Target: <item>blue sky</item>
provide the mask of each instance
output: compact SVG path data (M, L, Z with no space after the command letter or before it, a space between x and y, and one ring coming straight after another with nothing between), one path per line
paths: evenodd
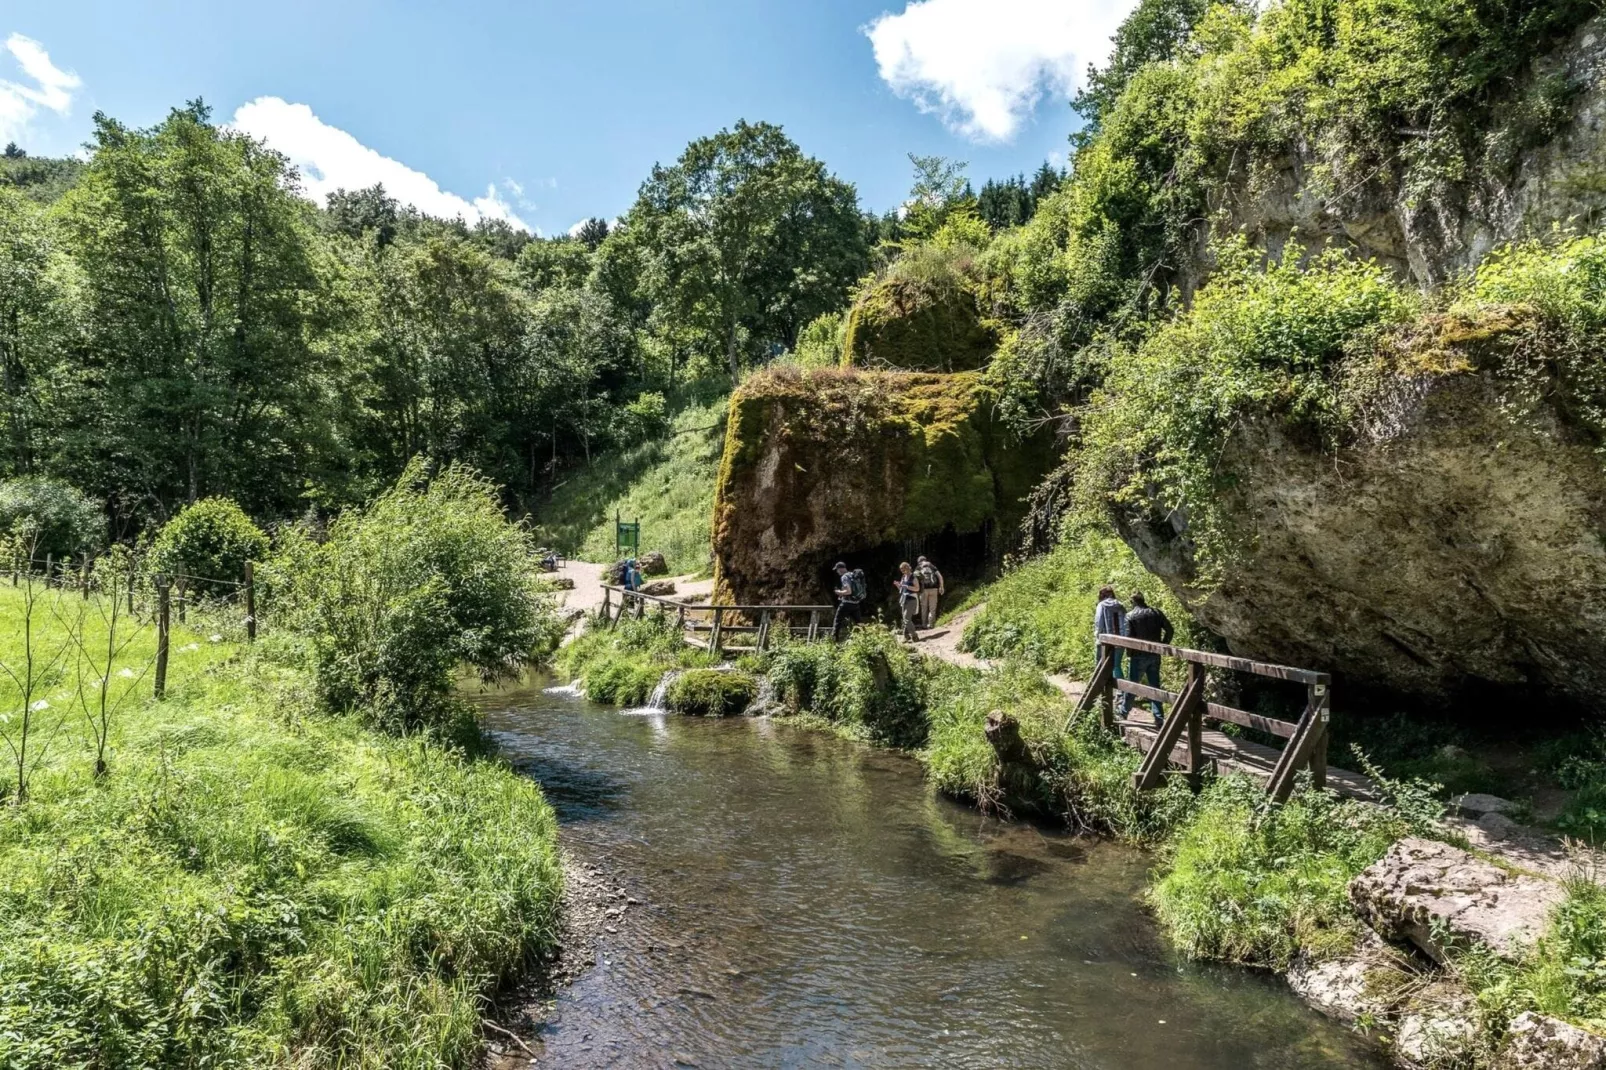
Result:
M611 217L625 210L654 162L672 160L689 140L745 119L778 122L801 146L859 189L862 204L880 211L895 206L909 188L909 152L965 158L974 180L1033 170L1047 157L1062 161L1074 120L1067 99L1088 63L1101 61L1130 0L819 0L800 3L707 0L540 3L379 3L372 0L89 2L15 5L0 20L0 141L13 138L36 155L76 151L97 108L134 126L154 123L172 106L201 95L221 120L238 122L305 166L310 191L374 178L428 210L505 216L551 235L590 215Z

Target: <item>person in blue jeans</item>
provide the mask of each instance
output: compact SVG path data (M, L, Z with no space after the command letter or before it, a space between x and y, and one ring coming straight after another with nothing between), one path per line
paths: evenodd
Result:
M1123 633L1126 637L1169 645L1174 635L1173 625L1162 611L1147 605L1145 596L1140 592L1134 592L1131 596L1132 609L1125 616ZM1128 651L1128 680L1160 688L1160 655L1146 652ZM1156 726L1164 722L1163 703L1151 699L1150 704ZM1129 717L1134 697L1128 693L1122 696L1122 718Z
M1094 629L1095 637L1100 634L1123 635L1126 612L1122 603L1116 598L1114 589L1108 585L1100 589L1094 612ZM1112 657L1114 678L1122 679L1122 648L1095 642L1095 666L1107 651Z

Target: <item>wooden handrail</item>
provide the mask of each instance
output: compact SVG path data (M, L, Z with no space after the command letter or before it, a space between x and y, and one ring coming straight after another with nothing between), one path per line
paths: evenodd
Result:
M602 589L676 607L683 607L688 611L712 611L716 610L740 612L795 612L834 611L835 607L831 605L752 605L693 603L685 603L671 598L632 591L617 585L601 584Z
M1106 633L1098 633L1095 640L1099 643L1140 652L1172 657L1198 664L1260 675L1312 685L1330 683L1330 674L1180 647Z

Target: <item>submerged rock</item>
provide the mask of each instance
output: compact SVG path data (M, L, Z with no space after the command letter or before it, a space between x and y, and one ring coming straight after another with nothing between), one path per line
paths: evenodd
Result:
M1553 908L1566 896L1563 887L1553 881L1509 872L1449 844L1412 837L1395 843L1383 858L1353 879L1348 892L1358 914L1385 938L1410 941L1440 963L1446 962L1446 944L1455 942L1483 944L1505 958L1516 959L1542 935Z
M1303 1001L1325 1015L1347 1024L1362 1022L1381 1025L1390 1019L1395 1008L1413 979L1413 974L1402 961L1401 955L1367 929L1352 951L1340 957L1318 960L1304 954L1290 966L1287 977L1290 987Z

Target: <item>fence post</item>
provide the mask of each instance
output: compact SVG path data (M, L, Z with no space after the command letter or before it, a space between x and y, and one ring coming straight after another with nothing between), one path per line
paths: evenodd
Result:
M686 608L684 604L679 604L677 611L677 630L684 634L685 628L685 620Z
M80 566L80 590L82 599L87 600L89 596L90 579L91 555L87 553L83 556Z
M244 592L246 615L246 629L248 641L254 642L257 636L257 626L254 589L254 570L253 563L249 560L244 563Z
M47 553L45 564L45 586L47 589L53 585L53 554Z
M1205 666L1195 662L1188 662L1189 686L1199 698L1185 712L1188 717L1187 731L1188 735L1188 756L1187 775L1190 786L1195 793L1201 789L1204 766L1202 751L1202 727L1204 704L1202 698L1205 687ZM1180 712L1174 709L1173 714Z
M605 623L609 622L610 616L612 591L610 587L604 585L604 600L601 607L601 620Z
M187 622L187 594L189 581L187 576L181 573L178 579L178 619L181 624Z
M756 647L759 653L766 651L771 620L770 611L765 610L761 612L761 617L758 627Z
M168 576L157 576L157 621L158 625L155 673L155 697L159 700L164 699L168 663L170 632L170 585Z
M1326 787L1326 781L1331 697L1328 684L1323 682L1310 685L1308 700L1311 706L1317 710L1317 714L1320 734L1312 750L1310 765L1313 776L1313 785L1317 790Z
M819 619L819 610L811 610L807 636L807 641L811 643L816 641L818 631Z
M721 648L723 608L715 608L711 634L710 651L716 655L720 654Z
M127 596L127 606L130 616L134 615L135 611L135 599L134 590L137 580L137 563L131 560L128 579Z

